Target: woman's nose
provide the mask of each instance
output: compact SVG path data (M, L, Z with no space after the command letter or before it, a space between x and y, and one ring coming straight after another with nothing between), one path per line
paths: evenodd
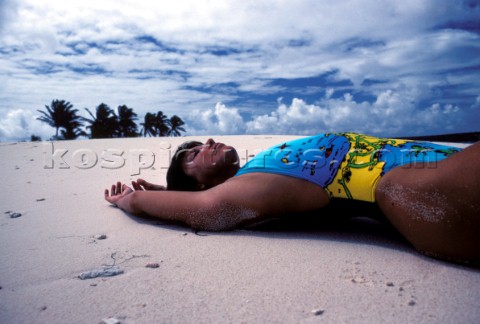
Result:
M209 147L213 145L214 143L215 145L215 141L213 139L209 138L206 142L205 145L209 146Z

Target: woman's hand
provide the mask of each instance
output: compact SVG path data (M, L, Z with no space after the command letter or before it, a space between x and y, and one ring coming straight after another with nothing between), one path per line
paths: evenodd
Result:
M132 181L132 185L134 189L134 190L139 191L137 190L148 191L161 191L166 190L166 187L165 186L153 184L146 181L142 179L137 179L137 181Z
M132 212L129 207L128 200L130 194L135 191L129 187L125 184L122 185L121 182L117 182L117 184L112 185L110 193L108 189L105 189L104 195L106 200L115 206L127 211Z

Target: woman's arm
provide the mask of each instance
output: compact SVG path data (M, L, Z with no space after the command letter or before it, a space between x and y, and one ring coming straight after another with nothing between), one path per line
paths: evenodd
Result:
M190 227L196 229L217 231L234 229L241 226L260 221L268 217L277 216L288 213L309 211L323 207L329 202L329 196L322 188L304 180L278 175L258 173L253 173L233 178L222 184L205 191L195 192L165 191L134 191L127 186L119 184L112 186L111 193L105 189L105 199L126 211L135 214L145 214L169 221L181 222Z
M105 199L117 207L127 212L137 215L145 214L168 221L180 222L193 228L205 227L200 225L210 219L215 217L213 209L219 205L213 202L211 194L204 194L208 191L200 192L162 191L144 191L142 190L134 191L126 185L117 181L117 185L112 185L111 191L105 190ZM217 230L222 230L222 227Z

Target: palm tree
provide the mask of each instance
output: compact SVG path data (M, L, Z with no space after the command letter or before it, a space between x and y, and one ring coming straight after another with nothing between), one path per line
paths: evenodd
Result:
M136 113L134 113L132 108L128 108L126 105L118 106L118 116L116 116L118 120L117 137L134 137L138 136L137 124L134 121L138 119Z
M144 122L140 124L142 127L142 132L145 137L148 135L153 137L160 136L166 136L170 129L170 121L166 115L164 115L162 111L159 111L155 114L151 113L147 113L144 117Z
M80 128L82 125L81 121L81 117L77 115L78 109L73 109L73 105L71 103L64 100L53 100L50 106L46 105L46 111L37 110L44 115L37 118L37 119L48 124L56 129L55 139L74 139L79 136L83 136L85 134ZM62 137L59 137L59 132L60 128L63 128L62 133Z
M73 122L68 125L68 126L61 130L62 137L60 138L67 140L73 140L80 136L87 136L87 134L81 129L79 128L83 125L77 121L73 121Z
M187 131L182 127L185 124L181 118L175 115L170 118L170 124L171 126L167 134L169 136L181 136L181 135L180 131L185 132Z
M65 128L61 130L62 138L62 139L69 140L73 140L80 136L87 136L87 135L81 128L83 125L82 121L82 117L78 116L77 113L78 110L74 109L75 110L69 110L66 114L66 121L64 126L62 127Z
M142 128L141 134L142 132L144 137L148 135L152 137L156 137L157 135L156 126L155 128L156 120L156 115L149 112L144 116L144 122L140 124Z
M164 115L162 111L158 111L155 117L155 128L157 132L158 136L166 136L170 130L171 125L170 121L166 115Z
M113 138L118 128L118 121L116 116L114 112L108 105L102 103L96 108L96 112L95 117L87 107L85 109L91 117L91 119L84 118L82 119L91 125L86 127L90 130L90 138Z

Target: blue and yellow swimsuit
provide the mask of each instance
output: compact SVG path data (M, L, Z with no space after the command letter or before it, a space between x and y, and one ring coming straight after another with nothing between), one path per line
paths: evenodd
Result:
M238 171L237 176L255 172L279 174L307 180L316 184L327 190L331 197L344 198L375 202L375 188L380 178L389 171L396 167L413 163L426 162L437 162L461 150L460 148L419 141L379 138L353 133L344 133L332 134L328 133L294 140L272 147L262 152L249 161Z

